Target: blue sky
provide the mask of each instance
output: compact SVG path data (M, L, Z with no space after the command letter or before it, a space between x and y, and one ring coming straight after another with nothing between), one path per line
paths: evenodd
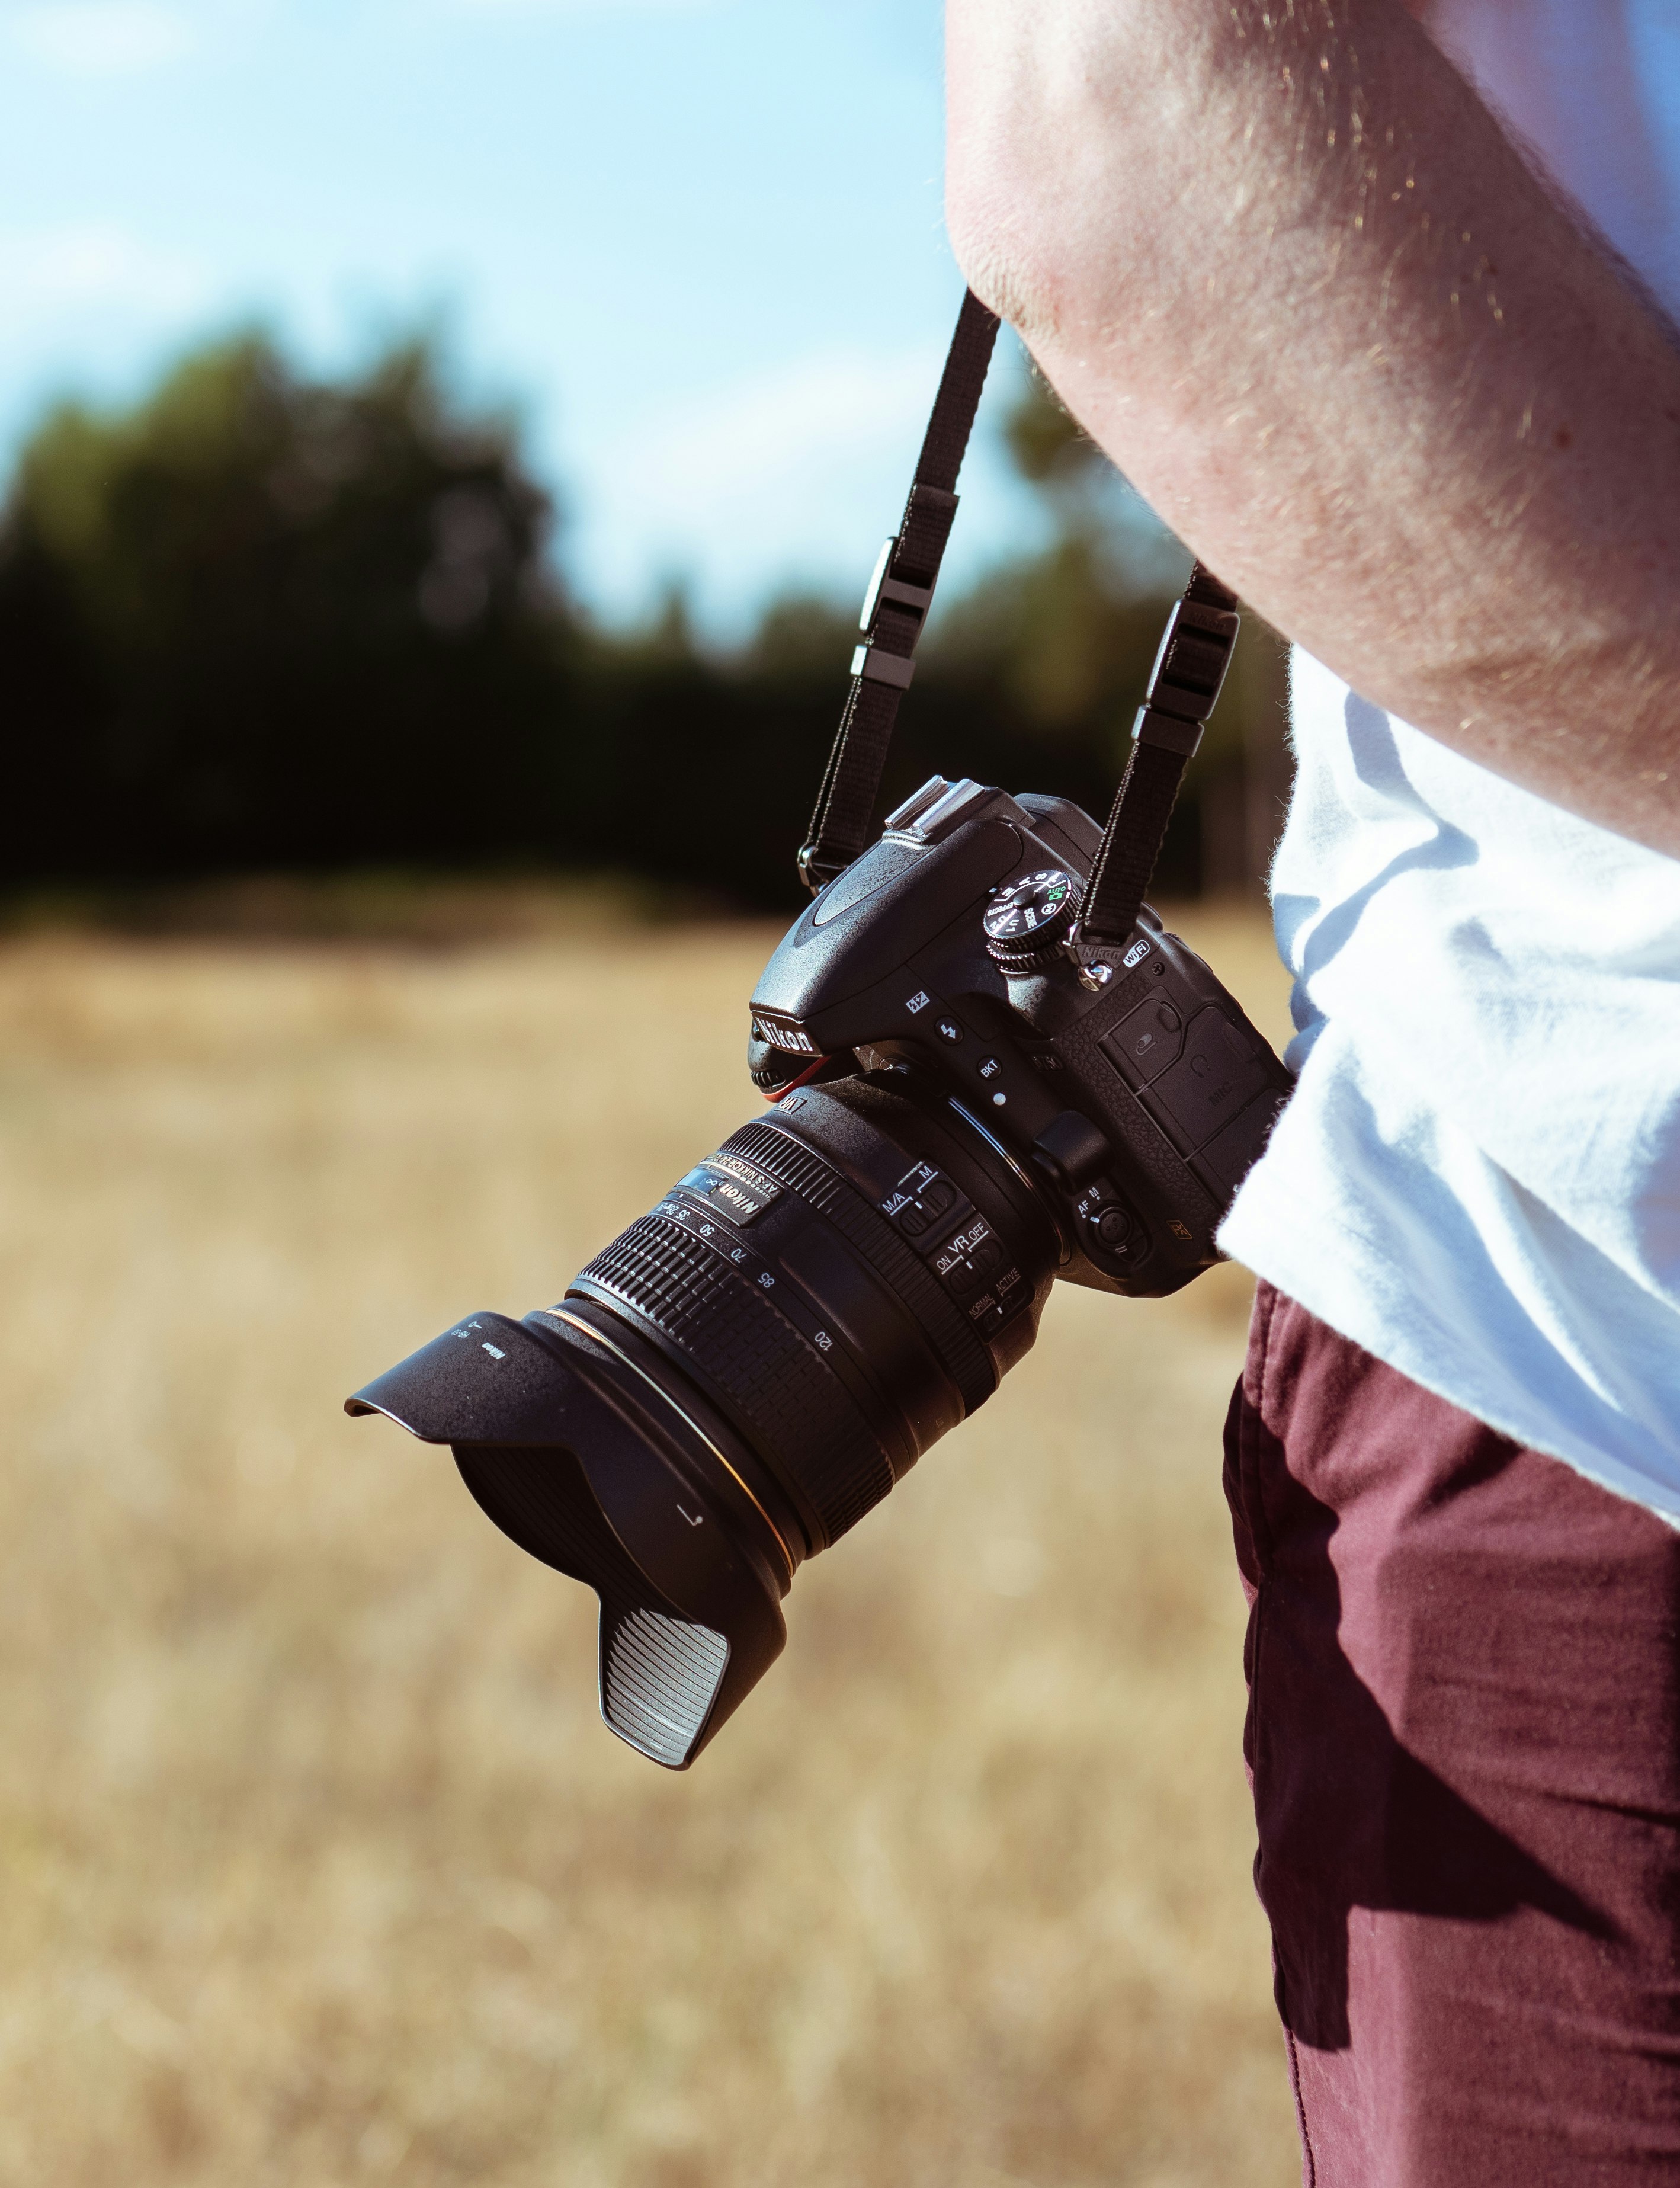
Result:
M894 526L961 286L943 232L939 0L0 0L0 455L59 392L121 398L193 337L256 319L274 326L313 367L340 368L418 319L440 320L466 390L521 405L538 468L566 498L562 559L586 597L611 614L634 613L670 576L685 576L713 629L736 630L768 590L792 581L860 594L880 539ZM958 578L1029 531L1034 516L991 443L971 461L950 570Z

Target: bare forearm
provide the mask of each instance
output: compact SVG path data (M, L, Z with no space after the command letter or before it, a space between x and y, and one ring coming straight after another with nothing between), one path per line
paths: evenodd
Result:
M1142 492L1223 578L1368 696L1538 792L1674 854L1680 841L1680 359L1662 323L1557 206L1396 0L949 0L950 221L970 281L1018 327L1063 398Z

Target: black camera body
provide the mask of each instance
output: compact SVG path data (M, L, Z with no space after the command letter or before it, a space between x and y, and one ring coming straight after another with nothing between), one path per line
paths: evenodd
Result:
M1260 1152L1293 1084L1285 1069L1208 967L1145 907L1134 937L1113 962L1081 963L1066 946L1102 837L1097 824L1069 801L935 778L889 817L882 837L817 896L770 958L751 999L755 1078L797 1074L807 1086L857 1074L899 1090L920 1107L952 1107L1033 1185L1060 1235L1059 1277L1124 1296L1162 1296L1181 1289L1220 1258L1214 1235L1237 1186ZM989 1336L1029 1294L1017 1270L975 1266L961 1225L939 1220L907 1181L880 1206L959 1293L976 1328ZM784 1110L802 1102L798 1089L780 1097Z
M750 1073L770 1108L744 1124L577 1272L559 1300L516 1321L491 1309L467 1317L346 1401L450 1446L472 1496L514 1542L599 1594L600 1707L622 1739L667 1768L686 1768L770 1667L786 1638L781 1605L800 1565L846 1534L939 1439L984 1405L1029 1349L1057 1278L1134 1298L1170 1294L1219 1260L1216 1229L1291 1091L1290 1076L1218 979L1143 902L1181 779L1223 684L1239 623L1235 595L1198 564L1166 628L1106 829L1068 800L933 777L871 834L882 768L957 502L954 487L999 323L972 295L965 300L899 533L885 548L865 599L848 693L798 869L815 899L770 957L751 1001Z

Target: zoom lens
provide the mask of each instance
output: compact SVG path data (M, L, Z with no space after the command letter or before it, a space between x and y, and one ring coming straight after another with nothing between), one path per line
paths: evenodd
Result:
M926 1103L853 1080L826 1091L800 1091L735 1134L589 1263L557 1305L515 1322L491 1313L471 1317L347 1401L352 1413L383 1412L427 1440L449 1442L472 1494L498 1525L537 1558L595 1588L601 1600L600 1684L605 1721L629 1744L667 1767L686 1768L773 1661L786 1638L779 1605L800 1565L855 1525L934 1441L973 1412L1031 1343L1060 1249L1056 1232L1029 1181L976 1117L943 1097Z

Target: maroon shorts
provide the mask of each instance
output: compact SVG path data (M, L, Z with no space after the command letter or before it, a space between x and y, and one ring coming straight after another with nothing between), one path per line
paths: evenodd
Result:
M1250 1611L1247 1751L1258 1823L1257 1887L1272 1926L1277 1981L1310 2188L1613 2188L1680 2180L1680 1533L1430 1395L1262 1284L1245 1368L1226 1425L1226 1488Z

